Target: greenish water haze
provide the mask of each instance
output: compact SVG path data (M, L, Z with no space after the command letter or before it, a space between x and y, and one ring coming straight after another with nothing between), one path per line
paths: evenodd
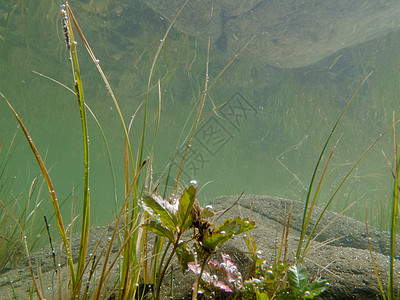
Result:
M299 69L278 69L252 61L237 60L218 81L209 94L203 116L208 116L201 124L192 144L182 177L182 186L194 178L200 185L200 201L204 203L219 195L247 193L277 196L304 201L311 175L321 149L335 121L365 76L373 69L373 74L362 89L340 125L335 141L341 136L318 203L326 201L361 154L392 122L392 112L399 107L399 33L395 32L370 42L340 51L312 66ZM58 1L42 0L38 1L2 0L0 6L0 89L12 103L27 127L51 171L52 178L60 199L66 199L63 211L65 220L70 220L72 204L77 196L76 216L81 208L82 188L78 187L74 195L68 196L83 179L81 132L78 107L75 96L64 88L32 72L40 72L72 88L71 68L60 22ZM134 9L124 12L108 7L106 1L98 1L89 9L89 3L70 1L82 29L108 77L127 121L144 99L151 64L162 37L169 24L137 2ZM207 43L173 30L167 40L156 67L149 98L148 139L145 149L147 155L151 148L158 102L157 79L161 80L162 103L161 120L153 171L154 180L164 173L176 153L171 173L175 175L185 140L193 123L200 96L204 89ZM358 201L345 213L360 220L365 220L365 203L368 205L371 224L385 228L384 217L390 204L392 177L381 150L392 163L393 153L392 133L388 133L368 155L351 176L331 208L340 211L354 201ZM123 200L123 132L114 107L102 80L82 45L78 44L86 101L100 121L109 143L115 171L118 202ZM92 223L100 225L111 221L115 207L113 183L104 143L93 118L89 117ZM7 171L16 177L15 193L26 192L33 177L40 173L23 135L18 134L16 149ZM11 139L17 125L15 119L5 103L0 103L0 138ZM212 81L231 58L211 47L209 76ZM137 145L143 116L140 110L133 125L132 142ZM52 215L50 201L44 191L41 214ZM210 114L213 108L228 101L226 105Z

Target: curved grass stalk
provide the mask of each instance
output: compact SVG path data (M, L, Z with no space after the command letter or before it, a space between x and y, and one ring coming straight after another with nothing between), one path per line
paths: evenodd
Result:
M145 94L143 123L142 127L141 140L140 145L138 149L137 164L143 160L147 121L147 114L149 98L149 93L151 89L151 84L155 68L156 65L161 52L171 30L177 19L185 7L189 0L186 0L177 13L164 34L163 38L162 38L151 65L148 79L147 88ZM152 162L154 154L155 145L158 134L159 125L161 116L161 84L159 79L158 82L158 96L159 94L157 117L157 122L153 140L152 146L149 157L148 172L150 172L152 166ZM142 243L142 249L144 254L143 261L143 276L146 281L148 277L147 272L147 262L146 258L147 248L147 236L148 235L144 234L144 239ZM138 216L137 214L138 212L136 208L137 190L134 190L134 202L132 210L132 214L131 219L136 220ZM136 241L133 237L131 248L135 247ZM126 265L124 259L123 270L127 270L128 266ZM127 257L129 249L129 247L127 247L124 257ZM151 190L151 182L148 183L149 190ZM136 257L134 257L134 261L136 264ZM151 277L155 277L155 272ZM157 269L153 269L153 273L154 272Z
M322 183L324 179L330 162L332 158L338 144L340 140L340 137L336 142L328 158L324 168L322 172L316 192L315 192L313 200L309 209L309 211L306 219L306 223L309 224L313 210L314 207L316 202L319 191L322 185Z
M367 154L386 133L391 129L392 129L392 125L391 127L387 128L384 132L380 134L378 138L374 140L371 144L364 152L353 166L346 175L339 185L325 206L314 225L308 238L305 247L304 245L303 256L304 256L308 249L310 242L314 239L312 238L315 232L317 227L328 208L339 191L346 181L356 168L361 161ZM396 124L400 122L400 120L399 120L394 123ZM300 258L301 260L301 256L300 254Z
M116 221L113 233L110 242L110 246L107 252L105 260L103 264L103 268L100 279L99 278L99 283L96 289L95 293L92 298L95 299L100 299L102 286L109 273L111 270L112 266L109 267L109 270L107 270L108 262L109 257L112 249L112 245L116 235L118 227L125 212L125 208L128 202L129 202L129 198L133 190L139 175L144 166L147 161L144 161L138 171L134 180L129 188L125 201L121 208L120 212ZM127 237L125 237L124 243L121 247L119 254L126 248L126 246L130 241L129 237L138 229L131 229ZM125 224L125 227L130 227L135 228L136 226L134 223L131 227L130 224ZM112 265L115 263L114 261Z
M85 102L85 106L88 110L92 116L95 121L98 128L99 129L105 145L107 153L109 164L112 177L114 195L114 199L115 209L117 209L117 195L116 182L115 173L111 157L111 153L108 142L102 127L99 121L94 113L86 103Z
M178 186L180 174L183 168L183 164L191 144L200 121L201 116L204 106L207 95L209 78L208 72L209 66L210 44L210 37L208 40L207 56L206 67L205 82L205 86L203 95L201 96L201 100L199 109L195 122L193 129L186 146L185 151L180 164L175 184L174 190L176 191Z
M299 242L296 253L296 259L300 260L301 256L302 248L306 233L309 222L307 215L311 215L313 206L316 199L318 195L318 190L314 196L313 202L309 208L311 198L311 194L313 191L314 184L316 179L316 175L328 145L332 137L335 132L338 125L342 119L345 113L368 78L372 75L373 71L371 71L364 79L356 91L353 95L334 125L327 139L321 152L315 168L314 169L311 181L309 186L304 209L302 227ZM324 214L324 210L320 218ZM329 203L332 201L330 199Z
M111 173L112 177L113 184L114 194L115 209L117 209L117 196L116 183L114 167L112 161L111 157L111 153L108 142L102 127L99 121L94 113L85 101L85 106L92 116L98 128L99 129L105 145ZM64 84L50 77L36 71L32 70L32 72L53 82L63 87L75 95L77 94L70 88Z
M177 190L178 185L180 176L186 156L197 129L200 123L200 119L202 114L205 102L207 95L211 89L216 83L222 75L247 47L255 37L254 35L238 53L229 62L209 85L209 79L208 70L209 64L210 42L210 38L208 41L207 57L206 66L206 74L205 87L202 95L200 98L200 105L198 113L191 133L186 145L185 151L180 164L178 171L177 177L176 177L174 190Z
M386 300L386 297L384 292L382 283L380 279L379 273L377 269L375 260L373 254L370 237L369 233L368 218L368 207L366 202L366 229L368 244L369 252L371 256L371 259L375 275L376 275L379 287L379 289L382 295L383 299L384 300Z
M70 7L67 2L66 7L70 15L76 29L83 43L91 58L99 72L105 84L107 89L110 94L117 111L122 126L124 131L125 138L127 142L128 147L131 161L131 166L133 174L133 177L135 177L135 171L132 154L128 131L120 108L117 100L112 89L110 84L101 67L99 61L95 56L80 27Z
M155 67L162 49L168 36L170 31L189 0L186 0L184 4L182 5L180 9L171 22L162 39L153 60L150 70L145 97L144 106L144 117L142 130L141 143L139 157L139 161L141 161L143 157L144 145L146 128L147 118L147 114L148 98L151 84L151 80L152 80ZM155 140L157 135L157 130L156 132L153 144L152 153L154 149Z
M0 94L6 102L13 113L23 132L35 157L41 171L46 181L47 187L48 187L56 217L57 223L60 233L65 251L67 258L70 274L71 281L75 283L75 275L73 265L73 261L67 238L67 237L58 201L53 184L50 177L43 160L30 135L19 116L5 96L0 91ZM25 236L24 243L27 241ZM27 243L26 248L27 250Z
M140 162L143 158L146 131L147 119L147 112L149 97L149 93L151 88L151 84L154 72L155 67L166 40L173 26L188 2L190 0L186 0L171 22L164 35L162 39L155 55L151 66L145 95L143 124L142 128L140 148L138 156L138 162ZM156 140L157 138L161 115L161 84L159 79L158 82L158 94L159 98L158 105L156 127L153 140L152 146L149 157L149 161L148 172L150 172L152 165ZM147 253L147 234L144 234L144 240L142 246L144 255L143 262L143 277L146 281L148 277L146 253ZM156 273L156 268L153 268L153 278L157 277L155 271ZM151 190L151 179L148 185L149 190ZM161 239L159 243L163 242Z
M16 150L12 147L15 141L16 136L18 131L18 127L14 134L11 141L6 154L5 153L5 157L1 160L0 165L0 179L4 174L4 173L12 155L12 152ZM1 153L4 143L4 137L0 145L0 153Z
M41 288L39 288L39 287L34 276L32 262L30 257L29 248L27 243L27 239L26 234L24 227L14 215L10 210L6 204L0 199L0 203L3 207L5 211L7 211L8 215L14 220L22 235L23 245L24 246L28 261L28 265L32 279L34 287L35 287L35 292L38 298L39 299L43 299L43 292ZM11 286L15 299L19 299L15 296L15 292L13 288L13 287L12 283ZM10 283L13 281L9 280Z
M159 79L158 82L158 92L159 98L158 105L157 118L154 138L152 147L149 159L149 167L147 168L148 172L150 172L152 164L153 157L155 146L157 136L161 117L161 84ZM143 277L146 283L148 277L147 272L147 235L146 233L143 237L144 239L142 244L143 262ZM151 184L151 178L149 178L148 187L149 191L150 190L152 189ZM153 278L154 276L156 274L153 274ZM157 242L161 242L161 239L160 241Z

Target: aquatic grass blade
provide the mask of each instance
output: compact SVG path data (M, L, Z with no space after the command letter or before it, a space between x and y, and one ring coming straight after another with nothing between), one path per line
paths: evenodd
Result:
M75 280L75 275L73 265L73 261L64 225L57 196L56 195L54 187L49 174L45 166L44 162L29 133L17 113L14 109L11 104L4 95L1 91L0 94L6 102L13 113L23 132L23 133L27 140L32 152L34 155L41 171L46 181L47 186L49 190L58 226L67 258L70 274L71 281L74 282Z
M92 298L95 299L100 299L101 295L101 290L104 283L112 267L115 263L114 260L109 267L108 263L112 248L113 243L117 234L118 226L121 222L125 212L126 215L128 213L124 210L129 201L129 198L136 184L138 177L143 168L146 163L145 160L138 170L136 176L128 190L127 195L123 204L121 207L117 220L115 222L115 226L110 241L110 245L107 251L107 253L103 264L103 268L99 279L99 283L94 294ZM131 224L127 223L124 227L132 228L125 237L124 235L124 243L119 251L119 254L123 252L128 244L129 240L138 224ZM124 234L126 232L124 229ZM107 266L109 268L107 271Z
M85 264L89 238L90 216L90 205L89 182L89 144L88 139L89 139L87 126L85 102L83 90L83 84L81 80L79 64L77 52L77 46L75 40L71 22L70 21L71 17L70 10L68 10L68 3L66 3L67 11L63 6L61 9L62 18L67 47L70 53L75 90L80 113L82 130L83 144L83 158L84 170L82 215L81 234L79 249L79 253L77 265L77 275L80 279ZM80 293L81 280L75 281L74 279L72 286L74 291Z
M129 133L127 128L120 108L111 86L100 65L99 61L95 56L80 27L68 3L66 3L66 8L77 31L84 45L101 76L117 110L118 115L123 128L129 160L127 159L128 163L131 167L133 178L137 178L137 171L135 170L135 166L132 154L131 144L129 138ZM124 277L129 268L129 261L131 260L133 264L139 264L138 260L141 257L135 252L136 250L137 233L135 230L129 245L124 248L123 262L121 268L121 272L122 276L121 280L122 284L125 284L127 277ZM138 197L137 192L137 180L133 179L134 185L133 194L133 201L128 201L125 206L125 211L131 211L132 215L129 221L129 216L126 214L126 224L134 224L139 218L137 206L137 201ZM125 226L126 230L124 235L125 239L128 235L129 228ZM129 179L127 179L125 184L126 188L130 186ZM137 274L130 279L134 281L138 278L138 274ZM129 177L129 171L127 173Z
M375 274L378 282L379 287L383 300L386 300L386 298L385 294L381 280L379 273L377 269L376 262L374 258L374 254L372 250L371 240L369 232L368 219L368 207L366 204L366 221L365 219L366 226L366 230L368 245L368 249L371 256L371 259L374 271Z
M144 113L142 129L140 149L138 159L140 162L143 158L144 154L143 155L144 149L145 140L147 121L147 111L149 99L148 100L151 83L153 76L154 70L161 52L169 34L173 26L188 2L190 0L186 0L171 22L164 35L160 43L153 60L150 69L145 97L144 106ZM155 145L155 141L157 136L157 132L158 124L157 125L156 130L151 151L150 157L152 161L152 158ZM159 122L159 116L158 114L157 123ZM160 103L159 104L159 110L160 108ZM151 160L150 164L151 166Z
M152 62L148 79L147 89L146 90L144 102L143 101L144 106L143 123L142 127L141 140L140 144L138 148L138 154L136 164L143 160L147 120L147 112L149 99L149 95L151 83L156 65L161 52L169 34L173 26L188 2L190 0L186 0L171 22L164 35L160 43ZM158 131L160 122L161 104L161 83L158 79L158 92L159 98L158 105L157 122L154 135L152 147L150 151L147 178L150 178L150 175L154 153L156 141L158 135ZM145 231L142 247L145 254L143 262L143 275L146 281L148 276L147 273L147 262L146 258L147 248L147 235ZM151 178L147 184L148 190L152 190L151 182ZM142 185L145 186L146 184L146 178ZM134 197L134 202L136 201L137 197ZM158 240L159 243L164 240ZM156 272L154 268L152 272ZM132 218L136 218L133 215ZM152 275L155 277L155 274ZM135 193L136 196L136 190Z
M336 142L328 157L324 168L320 177L319 183L318 183L316 191L315 191L313 199L309 208L309 211L306 220L306 224L309 224L314 207L315 206L318 195L327 171L332 158L338 144L340 140L340 137Z
M107 138L106 139L105 133L102 126L101 126L100 122L94 113L86 102L85 101L85 106L92 116L99 130L106 148L109 165L112 178L114 194L115 209L117 209L117 198L116 181L114 168L111 157L111 153ZM38 75L51 81L61 86L69 91L75 95L76 95L76 92L71 89L64 84L50 77L36 71L32 71L33 73Z
M100 65L100 61L96 57L85 37L72 11L72 10L68 4L65 5L70 15L78 34L80 37L85 47L97 69L103 80L117 110L118 115L122 126L129 151L131 166L133 174L133 177L135 177L135 168L134 168L132 152L129 137L128 131L119 105L114 93L108 80Z
M397 223L399 215L399 188L400 166L399 155L398 151L397 136L396 132L394 112L393 113L393 131L395 168L395 175L394 182L392 203L391 207L390 242L390 249L389 256L390 260L389 271L388 296L389 300L395 299L394 284L395 286L395 277L394 270L395 266L394 263L396 255L396 241Z
M304 257L308 249L310 243L314 238L314 234L322 218L339 191L350 176L359 164L369 152L380 140L383 136L385 136L388 131L392 129L392 126L391 126L378 136L362 154L343 179L338 186L335 191L332 195L329 200L325 205L323 209L313 227L305 245L303 251L303 255ZM396 124L400 122L400 120L399 120L394 123Z
M200 104L193 128L191 133L186 144L185 150L180 163L177 176L176 175L174 190L176 191L178 186L181 173L183 169L183 165L185 160L192 141L199 125L205 102L207 95L218 80L224 73L236 60L239 56L247 47L253 40L255 37L254 35L240 50L225 66L209 85L209 72L208 74L210 55L210 46L211 42L209 37L208 43L207 54L206 68L205 81L205 86L202 94L200 98Z
M345 113L348 109L351 104L362 87L371 75L372 75L373 71L371 71L364 79L361 83L357 89L344 109L334 125L328 137L320 154L316 165L314 169L313 173L308 190L303 214L303 219L300 236L299 242L296 253L296 258L298 261L301 257L302 248L308 225L307 220L307 216L309 213L310 208L309 207L311 196L316 178L317 173L323 157L330 141Z

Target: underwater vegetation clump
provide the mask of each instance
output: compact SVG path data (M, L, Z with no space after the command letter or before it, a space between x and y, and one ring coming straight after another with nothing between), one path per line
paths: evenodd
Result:
M27 196L23 190L15 182L16 174L11 175L11 171L8 166L15 150L16 134L14 134L8 146L4 137L0 143L0 238L0 274L5 272L15 267L26 257L26 250L28 252L34 248L37 240L33 241L26 249L23 240L25 235L34 236L40 234L34 225L38 214L38 209L42 202L40 199L40 192L41 188L38 188L39 177L35 177L30 184Z
M210 83L208 74L209 52L208 48L204 86L195 114L189 119L193 124L192 129L186 140L186 147L175 179L167 170L163 177L174 182L173 192L168 195L167 190L160 192L160 182L153 182L151 174L162 104L162 90L160 80L153 80L155 68L171 28L185 6L187 0L171 23L161 41L150 69L145 100L138 107L130 122L126 122L116 97L70 6L67 2L62 6L61 13L63 37L71 59L74 90L81 123L83 159L82 204L80 239L78 249L74 249L68 236L69 224L65 223L56 190L42 156L24 124L8 99L0 93L14 115L33 153L49 191L64 254L63 262L54 265L54 285L49 289L52 297L76 299L144 299L148 297L159 300L164 298L163 288L172 267L172 262L175 258L183 272L190 271L195 275L191 293L193 300L201 295L212 298L218 292L221 298L232 297L247 299L312 299L329 289L329 282L316 278L310 279L302 263L306 258L320 221L346 180L369 151L390 129L394 132L395 164L391 169L394 180L392 211L389 280L387 299L395 299L394 267L398 208L400 163L398 153L395 127L398 121L393 118L393 126L377 138L353 166L328 201L316 223L311 226L310 221L325 175L335 151L337 143L328 151L333 136L344 114L372 73L365 78L350 100L335 124L320 154L308 189L295 261L288 260L288 239L291 213L287 215L275 259L272 263L260 256L251 232L257 225L250 216L221 219L226 211L218 215L211 207L201 207L198 198L199 189L194 181L187 186L179 180L185 166L185 159L202 117L207 94L219 78L236 59L232 59ZM91 210L90 183L90 153L88 118L92 115L107 144L100 122L91 111L86 102L78 57L78 36L91 58L102 78L119 117L124 137L122 142L124 150L124 200L119 210L115 212L113 225L108 228L112 233L109 239L100 238L95 249L103 242L107 244L97 256L89 252L89 239ZM11 232L0 232L0 256L7 258L0 262L0 268L13 267L24 249L30 268L33 286L30 293L40 299L46 298L49 291L42 287L40 269L36 271L30 257L27 236L28 205L21 217L14 216L12 201L7 200L9 185L3 175L4 165L10 157L6 156L0 163L0 196L4 210L0 216L0 225ZM221 251L218 258L213 257L222 245L243 234L252 265L249 274L241 273L229 255ZM149 133L147 116L151 88L158 91L158 110L156 131L150 139L154 142L145 145ZM132 126L139 126L141 134L138 140L132 143ZM144 123L138 125L135 118L137 110L144 113ZM118 279L112 277L118 267ZM381 294L386 300L385 291L381 286ZM217 106L210 114L218 112ZM137 146L135 154L133 145Z
M15 215L13 214L18 214L18 196L13 196L12 191L13 187L11 178L7 178L6 169L7 162L10 158L9 153L12 148L10 147L6 154L3 153L7 151L2 148L5 147L5 139L3 138L0 145L0 153L1 157L0 166L0 201L1 207L0 212L0 273L2 273L8 269L15 267L24 255L24 251L21 236L22 232L20 232L17 223L24 224L23 220L24 220L23 216Z

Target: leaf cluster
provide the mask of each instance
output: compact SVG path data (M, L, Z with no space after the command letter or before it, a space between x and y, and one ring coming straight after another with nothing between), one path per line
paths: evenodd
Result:
M282 299L286 300L297 299L313 299L320 294L328 289L329 283L325 280L315 280L309 283L307 271L305 267L296 265L297 264L289 266L287 262L276 262L271 266L273 267L265 268L267 262L260 260L257 266L256 273L258 276L244 282L242 292L244 299Z
M223 285L219 282L210 276L209 280L206 278L209 273L203 273L204 266L209 262L211 254L221 245L237 235L255 228L255 223L247 218L236 217L233 219L229 218L220 224L214 224L215 211L209 208L201 208L196 198L197 187L191 185L183 191L179 198L173 198L165 199L158 195L152 194L138 201L138 205L149 214L151 220L141 226L161 237L166 238L172 247L170 257L175 254L183 271L195 268L195 273L203 274L199 277L204 278L203 281L217 288ZM187 240L183 240L182 235L190 229L194 229L194 234ZM170 259L164 261L163 271L168 267ZM228 291L229 287L224 285L223 290ZM188 245L191 240L195 241L194 245ZM158 280L162 280L162 274L165 272L161 272ZM225 258L226 264L229 258Z

